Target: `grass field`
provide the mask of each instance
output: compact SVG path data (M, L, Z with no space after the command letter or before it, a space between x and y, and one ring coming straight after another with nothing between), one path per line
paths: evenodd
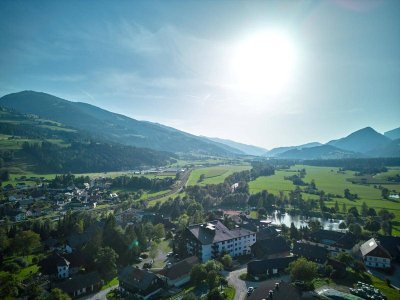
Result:
M386 200L382 198L380 189L375 188L373 184L354 184L347 180L356 176L354 171L338 172L339 168L306 166L302 165L297 165L288 170L278 170L275 175L266 177L260 177L249 183L249 189L252 194L262 191L263 189L267 190L271 193L278 195L280 191L287 192L295 188L291 181L284 180L284 176L294 175L293 171L301 169L306 169L306 175L303 181L310 182L313 178L318 189L336 195L343 195L346 188L350 189L350 193L357 193L360 199L352 201L344 198L334 198L332 201L325 203L329 206L334 206L337 200L341 208L344 202L348 208L354 206L360 209L364 200L368 206L376 209L377 211L385 208L393 212L396 216L393 233L400 236L400 220L400 202ZM389 172L375 175L381 179L385 179L389 174L392 176L400 172L400 168L390 168ZM400 191L399 186L395 184L385 185L391 190ZM319 198L315 195L303 194L304 199Z
M199 185L203 186L209 184L216 184L223 183L226 177L236 172L245 171L243 170L248 170L252 167L249 165L222 165L220 166L209 167L203 168L199 168L192 171L188 181L187 185ZM200 176L205 175L205 179L200 182Z

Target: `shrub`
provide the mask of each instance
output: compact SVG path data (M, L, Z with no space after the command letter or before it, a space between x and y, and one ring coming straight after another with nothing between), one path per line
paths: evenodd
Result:
M24 268L28 266L28 263L22 258L17 258L13 261L17 264L22 268Z
M7 262L9 263L5 263L3 268L4 270L12 273L16 273L20 271L21 268L20 267L17 263L13 262Z

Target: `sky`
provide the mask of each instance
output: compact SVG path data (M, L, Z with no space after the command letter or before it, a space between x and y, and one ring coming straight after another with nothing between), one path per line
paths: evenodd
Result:
M328 1L182 1L4 1L0 1L0 95L26 90L46 92L68 100L86 102L136 119L156 122L198 135L224 138L268 148L301 144L315 141L324 142L345 136L356 130L370 126L382 133L400 126L400 1L336 0Z

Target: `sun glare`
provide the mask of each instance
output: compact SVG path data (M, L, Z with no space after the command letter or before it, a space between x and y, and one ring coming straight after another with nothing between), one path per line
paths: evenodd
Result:
M240 42L234 50L233 59L232 63L233 67L234 79L238 88L247 92L258 94L276 95L283 91L287 85L294 70L295 58L296 51L292 42L284 33L277 31L263 31L255 34Z

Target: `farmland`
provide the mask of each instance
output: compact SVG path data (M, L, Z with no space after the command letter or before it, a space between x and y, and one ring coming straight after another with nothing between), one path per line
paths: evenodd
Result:
M218 166L200 168L193 170L189 178L187 185L199 185L203 186L209 184L218 184L224 182L225 178L234 173L251 169L250 165L222 165ZM200 177L204 174L204 179L200 181Z

